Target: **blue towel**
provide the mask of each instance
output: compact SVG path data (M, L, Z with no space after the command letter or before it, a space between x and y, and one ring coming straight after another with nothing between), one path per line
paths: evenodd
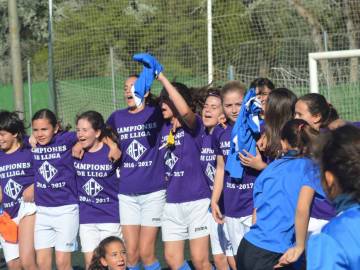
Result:
M248 91L244 99L239 115L233 128L231 133L230 150L229 154L227 158L225 170L229 173L231 177L240 180L243 176L244 168L240 161L239 157L239 153L244 149L250 153L255 156L256 154L256 143L255 136L260 135L260 118L261 106L260 102L256 98L256 90L252 88L248 90Z
M155 78L162 72L163 68L159 62L152 55L145 53L141 53L133 56L133 59L143 64L144 67L135 83L131 89L132 94L134 98L136 106L138 107L144 102L144 98L146 94L150 91L151 86Z

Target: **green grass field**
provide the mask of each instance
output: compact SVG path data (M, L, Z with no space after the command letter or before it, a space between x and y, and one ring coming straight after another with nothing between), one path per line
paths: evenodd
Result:
M123 108L125 105L122 88L124 83L124 78L120 77L116 77L116 104L113 103L112 83L110 77L100 77L96 78L90 78L77 80L57 81L58 114L65 124L73 125L76 114L89 109L96 110L102 113L106 119L115 108ZM324 88L320 88L320 92L326 96L338 111L343 119L353 121L360 120L360 83L356 84L338 85L330 90ZM35 82L32 86L32 111L33 113L42 108L48 107L48 82ZM13 90L11 85L0 85L0 109L13 110L14 106L13 97ZM206 80L189 77L178 77L175 79L188 85L197 85L206 84ZM28 87L25 82L24 87L25 118L28 124L30 119L29 108ZM161 85L157 82L155 82L152 91L156 95L161 91ZM307 88L292 89L299 95L307 93Z

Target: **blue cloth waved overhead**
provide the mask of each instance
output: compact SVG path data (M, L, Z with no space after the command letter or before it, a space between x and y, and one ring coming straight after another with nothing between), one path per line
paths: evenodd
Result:
M131 89L132 94L134 98L136 106L138 107L144 102L144 98L146 94L150 91L151 86L155 78L162 72L163 68L156 58L151 55L147 53L134 54L133 58L134 60L143 64L144 65L143 69L140 74L138 79L135 82L135 83Z
M239 154L244 149L250 153L255 156L256 154L256 142L255 137L260 134L260 118L261 106L260 102L256 98L256 91L254 88L250 88L246 94L238 117L232 131L231 138L230 148L230 152L227 159L225 170L229 173L231 177L239 180L242 178L244 170L243 165L240 163Z

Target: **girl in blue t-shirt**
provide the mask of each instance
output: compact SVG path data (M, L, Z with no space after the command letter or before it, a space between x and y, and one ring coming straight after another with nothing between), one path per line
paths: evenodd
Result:
M255 213L254 218L255 223L241 241L237 254L237 269L249 270L264 269L271 269L275 267L284 267L288 264L295 262L300 257L304 250L308 221L310 213L310 207L314 194L315 185L314 176L317 172L312 160L307 157L317 133L303 120L295 119L286 123L281 132L281 143L284 154L278 159L269 164L256 179L253 192Z
M360 129L350 125L346 125L321 136L322 147L320 147L319 156L322 178L322 185L328 198L334 203L337 216L332 219L322 228L320 232L312 234L308 242L307 249L307 269L311 270L340 269L354 270L360 268L360 235L359 231L360 215Z
M0 240L6 262L8 269L37 269L35 260L34 239L34 228L36 207L33 202L34 184L34 175L32 157L30 149L28 144L24 143L25 135L25 129L23 121L20 120L18 115L14 112L0 111L0 182L1 188L0 197L2 211L6 212L13 221L17 226L17 237L18 241L15 243L6 242L7 237L0 236Z
M328 103L323 95L315 93L311 93L300 97L296 103L295 110L295 118L304 120L308 122L310 126L317 130L322 131L335 128L339 125L345 124L345 122L339 118L337 111L332 105ZM328 199L324 199L321 195L316 194L313 203L310 218L308 230L310 234L319 230L332 218L336 215L335 208Z

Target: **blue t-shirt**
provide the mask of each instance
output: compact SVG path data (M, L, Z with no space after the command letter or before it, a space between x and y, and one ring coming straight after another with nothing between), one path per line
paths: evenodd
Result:
M318 270L322 269L331 270L337 270L346 269L350 270L360 269L360 203L356 203L340 213L322 228L321 232L312 234L307 245L307 270Z
M299 193L303 186L308 186L315 189L314 178L314 173L317 173L313 161L307 158L297 158L291 154L287 154L281 158L270 163L263 171L255 181L253 197L254 197L254 208L256 208L256 223L244 237L255 246L274 252L283 253L295 244L295 216Z

